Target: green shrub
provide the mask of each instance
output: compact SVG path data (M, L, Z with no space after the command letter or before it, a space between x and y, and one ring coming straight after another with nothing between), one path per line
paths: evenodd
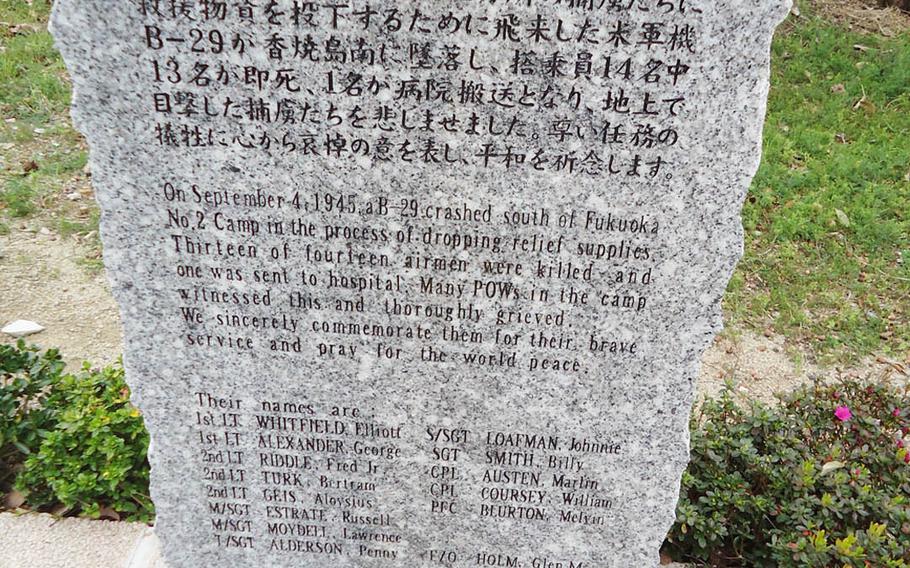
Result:
M909 390L883 385L869 385L847 381L835 385L813 384L781 398L781 405L772 408L756 403L747 410L735 403L728 389L718 400L706 401L693 416L691 463L683 478L676 522L668 538L667 549L674 557L720 567L910 567L910 459L906 448L910 410Z
M707 400L692 418L692 461L683 478L676 523L668 536L667 551L676 558L719 567L859 567L910 568L910 456L906 447L910 430L910 390L848 381L834 385L814 384L781 398L780 405L770 407L755 402L749 409L735 403L729 389L717 400ZM0 457L18 471L16 486L34 509L64 505L70 512L97 517L105 507L133 520L150 520L154 513L148 494L148 436L139 413L131 404L120 365L94 371L86 364L80 374L61 374L63 366L56 349L42 353L21 343L0 348Z
M16 346L0 344L0 491L4 490L24 459L38 448L44 435L52 426L52 413L44 404L49 390L59 377L64 365L57 350L51 350L41 353L36 347L28 347L20 340Z
M54 428L45 433L37 452L30 454L16 480L16 488L26 495L30 507L44 507L62 504L70 510L91 517L98 517L102 507L110 508L132 520L150 520L153 514L152 504L148 495L149 467L146 456L149 438L139 411L129 403L129 392L124 382L122 366L115 366L93 371L87 363L80 373L60 376L44 403L51 412Z

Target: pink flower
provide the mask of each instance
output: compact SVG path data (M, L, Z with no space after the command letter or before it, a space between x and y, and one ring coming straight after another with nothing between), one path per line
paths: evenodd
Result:
M843 422L849 421L853 416L850 410L847 406L840 406L836 408L834 413L836 418Z
M903 440L899 439L897 441L897 446L898 448L902 448L904 447L904 443Z
M904 462L910 464L910 453L907 453L904 457Z
M895 408L892 413L893 416L895 417L899 417L901 413L900 409L896 408Z

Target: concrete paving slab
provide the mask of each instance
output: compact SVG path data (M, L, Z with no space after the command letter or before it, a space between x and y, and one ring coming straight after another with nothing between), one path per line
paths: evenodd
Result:
M101 521L73 518L58 519L46 514L32 514L16 515L8 513L0 513L0 568L161 568L151 564L141 564L142 558L137 555L137 549L143 540L153 533L151 528L143 524Z

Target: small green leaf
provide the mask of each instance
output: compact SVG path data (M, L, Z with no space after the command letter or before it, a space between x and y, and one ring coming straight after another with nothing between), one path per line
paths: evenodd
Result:
M846 464L842 462L838 461L831 461L824 464L821 471L821 476L831 472L842 468L846 466Z
M840 209L834 209L835 215L839 223L844 227L850 227L851 224L849 218L845 212Z

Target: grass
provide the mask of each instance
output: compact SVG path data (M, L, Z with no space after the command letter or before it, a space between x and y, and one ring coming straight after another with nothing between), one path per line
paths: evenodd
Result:
M45 27L51 4L46 0L0 0L0 138L0 232L9 232L8 224L20 219L35 218L65 233L88 233L96 229L97 217L94 205L82 200L74 201L66 198L66 194L83 193L89 196L87 175L83 172L87 159L87 149L81 137L70 125L69 110L71 91L63 63Z
M731 323L783 333L829 361L851 361L871 352L904 358L910 348L910 32L895 38L855 34L811 16L780 30L773 47L773 80L765 132L763 161L747 200L743 219L747 234L747 253L730 285L725 305Z
M746 254L730 285L725 304L727 319L735 327L780 333L825 361L854 361L872 352L904 359L910 347L910 32L895 38L850 33L838 25L814 17L805 10L801 19L784 24L773 45L773 75L763 161L745 207ZM63 232L87 233L97 226L97 211L85 201L69 202L64 193L88 185L82 170L86 157L86 146L68 123L70 92L63 65L46 30L49 1L0 0L0 91L0 160L0 229L16 218L37 218Z

